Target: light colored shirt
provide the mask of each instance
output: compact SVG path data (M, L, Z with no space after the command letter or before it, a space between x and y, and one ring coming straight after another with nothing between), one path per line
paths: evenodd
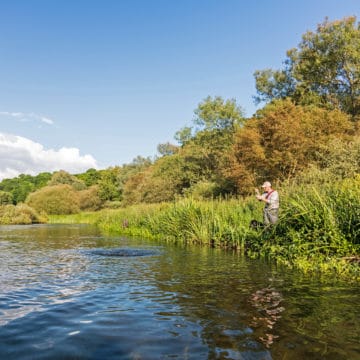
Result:
M275 190L269 193L271 194L265 193L262 196L268 200L266 203L265 207L270 210L271 209L278 209L279 207L279 195L277 191Z

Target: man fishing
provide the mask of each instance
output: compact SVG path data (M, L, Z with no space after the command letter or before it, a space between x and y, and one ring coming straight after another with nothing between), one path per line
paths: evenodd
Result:
M265 226L274 224L278 221L279 205L279 195L277 191L273 189L269 181L265 181L261 187L264 191L261 196L257 188L256 191L256 198L260 201L265 202L263 213L264 224Z

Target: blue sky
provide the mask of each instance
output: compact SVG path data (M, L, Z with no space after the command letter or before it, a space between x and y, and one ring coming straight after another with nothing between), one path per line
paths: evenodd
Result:
M60 167L73 172L81 171L93 166L100 168L129 163L137 156L152 157L156 155L156 148L159 143L174 142L174 134L181 128L192 124L194 110L201 101L209 95L235 99L249 117L256 109L252 99L255 94L254 71L267 68L281 68L288 49L296 47L307 30L312 30L328 16L330 21L353 15L360 19L360 0L304 0L300 1L270 0L247 1L237 0L188 0L176 1L166 0L0 0L0 178L15 176L20 172L36 173L44 170L54 171Z

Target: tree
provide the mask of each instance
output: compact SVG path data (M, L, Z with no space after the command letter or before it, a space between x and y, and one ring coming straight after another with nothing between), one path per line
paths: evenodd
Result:
M243 110L236 103L236 99L230 99L225 101L222 97L218 96L213 98L208 96L204 101L200 103L195 111L196 118L194 120L194 124L197 126L199 130L212 130L216 129L223 130L229 129L230 131L234 130L236 126L242 125L244 120L243 114Z
M13 197L11 193L10 192L0 191L0 205L3 205L12 204L13 200Z
M121 167L115 166L101 171L101 178L98 182L99 190L99 196L102 201L118 201L122 199L122 184L120 179Z
M29 193L38 189L46 185L51 178L51 174L47 172L44 172L34 176L22 174L15 178L9 179L4 179L0 184L0 190L8 192L12 194L14 204L21 203L19 202L24 202Z
M48 184L50 186L62 184L66 184L71 186L76 190L83 190L87 187L83 181L63 170L62 170L55 172L52 176L52 177Z
M234 142L231 148L226 155L227 159L226 164L222 169L223 176L231 183L235 193L246 194L252 191L258 179L262 176L264 171L266 171L266 156L265 151L262 145L261 136L256 119L252 119L247 122L245 126L237 131L234 137Z
M101 177L98 182L99 190L99 195L102 200L107 202L122 201L123 199L124 187L128 180L135 176L139 173L141 173L150 166L151 166L152 162L149 158L145 158L140 156L136 156L130 164L126 164L121 167L117 166L106 169L100 171Z
M24 176L25 175L21 175L11 183L15 186L12 191L14 204L18 204L19 203L24 202L29 193L30 193L36 190L36 189L33 183L29 180L28 179L28 175Z
M30 177L29 181L30 181L35 185L35 189L39 189L47 185L52 176L52 174L48 172L42 172L35 176L31 177ZM20 176L21 178L21 175Z
M126 205L144 202L149 203L154 203L174 200L175 196L182 193L183 188L189 187L186 170L185 169L184 159L177 152L176 154L159 158L154 164L146 168L142 171L135 173L129 177L124 185L124 197L123 201Z
M219 96L213 97L209 96L203 100L194 111L195 117L193 120L194 127L184 127L175 134L175 139L182 145L184 145L196 136L197 132L205 131L209 132L212 131L233 133L237 127L242 126L245 120L242 108L236 104L236 99L231 99L225 100Z
M176 153L178 150L178 146L172 144L168 142L167 143L159 144L158 143L157 149L158 153L162 156L172 155Z
M319 155L327 151L329 144L335 139L341 139L345 141L349 138L353 127L348 115L338 110L327 110L312 106L295 105L289 100L276 100L257 112L256 116L248 121L244 128L239 129L235 136L234 144L229 154L229 160L230 166L224 171L224 175L236 182L240 193L250 192L254 186L265 179L278 180L282 181L293 177L311 164L317 164L320 160Z
M75 175L76 177L84 182L86 186L91 187L89 186L95 185L97 184L101 177L101 172L93 168L89 168L85 173Z
M222 193L227 193L232 192L234 188L231 182L224 180L223 173L223 168L227 166L226 159L226 155L233 142L233 137L236 131L244 126L245 122L242 109L236 103L235 99L225 100L218 96L213 98L209 96L202 101L194 112L195 116L193 122L195 128L186 127L176 134L178 140L180 140L181 146L177 154L182 160L183 165L182 174L184 190L188 188L193 187L199 182L211 184L209 188L214 190L213 197Z
M360 136L356 136L349 141L349 142L336 138L332 140L328 147L319 154L319 165L321 169L325 169L328 174L331 174L331 179L336 179L336 180L348 178L354 178L358 174L360 174Z
M177 142L181 145L185 145L192 137L192 127L190 127L186 126L188 127L183 127L183 128L176 132L174 137Z
M356 23L356 17L350 17L331 22L326 19L323 23L318 25L316 32L309 31L304 34L298 47L288 51L284 69L275 71L268 69L255 72L257 95L254 99L258 102L289 97L298 104L314 104L331 109L338 109L350 114L355 120L360 113L360 23Z

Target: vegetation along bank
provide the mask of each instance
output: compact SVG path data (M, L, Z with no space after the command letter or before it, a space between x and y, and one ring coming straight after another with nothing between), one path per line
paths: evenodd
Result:
M240 251L249 256L266 258L308 272L319 274L331 274L354 280L360 280L359 252L360 242L360 176L355 179L341 181L336 184L323 186L319 189L312 186L306 186L283 189L281 213L279 222L269 229L253 229L249 227L250 220L261 216L262 206L251 197L244 199L202 201L191 199L185 199L171 203L135 205L124 209L106 210L64 216L54 215L50 217L50 221L56 223L86 223L95 224L105 231L130 236L138 236L188 244L207 245Z

